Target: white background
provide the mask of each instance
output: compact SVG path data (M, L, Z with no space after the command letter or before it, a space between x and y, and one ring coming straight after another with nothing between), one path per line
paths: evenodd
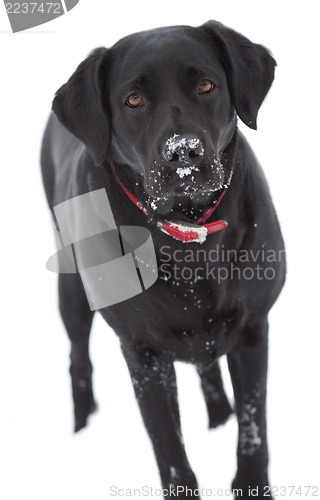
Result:
M258 116L258 132L245 132L264 168L283 230L288 256L288 275L286 287L270 315L270 367L268 408L271 482L276 486L319 486L319 291L319 157L319 46L317 2L236 0L196 2L191 0L127 1L81 0L73 10L55 21L24 33L12 34L3 9L0 18L1 75L0 79L1 161L1 323L0 497L6 500L92 500L110 499L110 486L127 487L160 486L155 460L134 397L127 369L121 355L117 337L97 315L92 333L91 352L95 368L94 383L100 410L91 420L88 428L77 435L72 434L73 421L68 367L69 345L57 312L56 276L45 270L45 260L55 251L39 170L39 151L42 133L54 93L91 49L101 45L110 46L126 34L163 25L186 24L197 26L211 18L221 21L271 49L278 63L275 82ZM236 423L234 419L215 431L208 431L206 413L197 378L191 366L178 365L178 376L183 428L188 454L201 486L208 488L228 488L235 471Z

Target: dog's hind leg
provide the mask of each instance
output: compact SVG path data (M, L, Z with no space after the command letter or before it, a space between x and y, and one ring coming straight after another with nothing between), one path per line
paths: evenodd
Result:
M71 362L70 371L72 382L72 386L74 405L75 433L86 426L88 416L96 409L92 388L92 367L89 355L89 336L94 312L90 310L79 274L59 274L59 307L61 316L71 342Z
M229 417L233 412L224 390L220 369L218 362L215 362L207 367L197 366L197 370L200 376L202 390L205 398L209 420L209 428L214 428L226 422Z

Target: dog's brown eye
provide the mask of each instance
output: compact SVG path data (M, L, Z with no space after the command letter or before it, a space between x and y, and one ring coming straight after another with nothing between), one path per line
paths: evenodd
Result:
M208 93L212 91L214 87L214 85L212 81L208 80L202 80L198 88L200 94L201 93Z
M126 102L129 107L133 108L141 106L143 102L141 95L137 94L132 94L127 98Z

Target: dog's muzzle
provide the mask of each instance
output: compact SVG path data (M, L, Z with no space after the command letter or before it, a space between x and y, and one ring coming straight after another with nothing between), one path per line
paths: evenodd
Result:
M208 235L224 229L228 226L227 222L223 220L214 221L210 223L205 223L217 208L225 195L228 185L226 185L220 196L215 202L214 206L204 211L203 215L198 219L196 224L189 223L182 221L172 221L164 220L157 223L158 228L166 234L178 240L186 243L193 242L203 243ZM148 216L148 211L136 197L123 184L120 180L116 172L113 162L110 162L111 168L117 181L130 200L142 211Z

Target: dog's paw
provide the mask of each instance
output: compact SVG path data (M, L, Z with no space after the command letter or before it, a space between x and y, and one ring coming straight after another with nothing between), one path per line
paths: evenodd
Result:
M74 417L74 432L76 433L78 432L85 427L86 427L88 421L88 417L93 413L97 411L98 407L97 403L92 399L91 401L81 405L79 408L75 408Z
M202 499L199 495L199 490L196 478L194 474L190 468L185 468L177 469L179 468L170 467L170 472L167 474L165 479L162 484L165 498L169 500L177 499L182 500L188 500L193 498Z
M209 420L209 429L215 428L226 423L230 416L234 413L232 408L229 402L225 396L217 403L216 401L207 402L207 408Z
M72 381L72 388L74 407L74 431L77 432L87 425L88 417L97 410L97 404L93 395L92 380L92 369L91 364L87 363L81 364L73 363L70 368L70 372Z

